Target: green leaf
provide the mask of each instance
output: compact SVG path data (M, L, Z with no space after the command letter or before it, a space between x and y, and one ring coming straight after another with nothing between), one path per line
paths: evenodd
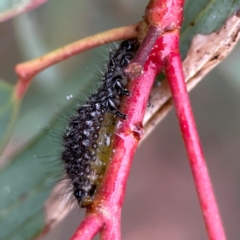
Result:
M14 87L11 85L3 81L0 81L0 132L0 152L2 151L6 144L12 131L16 118L19 107L19 103L16 99L13 94L14 92Z
M61 134L64 130L66 123L64 119L71 114L76 107L76 101L72 99L68 105L60 110L59 116L51 123L49 128L44 130L37 138L18 155L12 160L8 166L0 172L0 194L1 198L0 205L0 239L11 239L23 240L30 239L41 233L46 225L45 218L46 220L44 205L55 183L58 182L63 173L56 165L59 166L61 150ZM82 88L79 94L79 99L90 87L91 91L95 88L97 82L93 81L89 84L81 83Z
M240 0L204 0L198 1L186 0L184 10L184 21L181 30L181 54L184 59L186 55L192 40L193 36L197 34L206 34L206 35L219 30L230 16L240 8Z
M52 180L52 176L60 175L59 174L58 170L51 165L48 158L41 158L47 155L59 156L55 149L57 149L49 135L49 133L46 129L42 134L9 164L5 169L0 172L0 193L1 197L0 206L0 239L15 239L22 240L31 239L41 232L45 225L45 219L44 204L48 197L53 186L51 182L59 180L56 178ZM57 128L57 123L56 121L52 124L52 128Z
M19 14L29 10L35 8L40 5L47 1L48 0L22 0L18 1L14 0L1 0L0 3L0 22L7 20Z

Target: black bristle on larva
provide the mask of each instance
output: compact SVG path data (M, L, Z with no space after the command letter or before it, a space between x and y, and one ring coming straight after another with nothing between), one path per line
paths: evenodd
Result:
M102 86L93 94L89 97L85 104L78 108L76 115L72 116L69 124L63 137L64 145L65 149L62 154L62 159L64 163L64 167L67 175L71 182L71 186L73 194L81 207L86 207L92 202L97 187L104 173L106 167L106 163L103 159L106 149L110 144L111 133L110 135L107 129L110 124L114 125L116 121L114 120L116 116L123 119L126 119L126 115L119 111L121 96L125 95L129 97L130 93L127 89L128 81L124 73L124 69L133 58L139 46L137 39L130 39L122 42L117 49L109 53L109 61L106 72L102 78Z

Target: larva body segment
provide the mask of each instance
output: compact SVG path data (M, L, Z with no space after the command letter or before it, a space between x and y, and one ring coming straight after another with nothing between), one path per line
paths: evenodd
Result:
M89 97L86 103L78 108L76 115L72 116L70 122L67 127L63 139L65 149L62 154L62 159L66 173L71 183L72 192L78 203L82 207L87 207L93 200L97 187L103 176L110 156L111 142L116 122L116 116L125 119L127 116L119 111L121 100L121 96L126 95L127 97L130 93L127 89L128 82L123 70L127 66L134 56L139 46L137 40L131 39L122 42L118 49L109 53L109 61L107 70L102 79L102 86L93 94Z

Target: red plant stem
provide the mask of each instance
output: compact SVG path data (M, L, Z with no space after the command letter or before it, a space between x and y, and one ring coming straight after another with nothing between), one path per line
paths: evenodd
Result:
M159 27L160 31L160 32L164 33L181 27L183 11L184 0L151 0L146 8L144 19L147 24L151 26L151 25L155 25Z
M106 176L102 183L97 196L96 197L96 201L104 211L108 215L106 218L111 221L112 226L103 229L102 234L102 239L106 240L115 239L120 239L120 228L121 210L125 193L127 180L134 155L139 142L143 135L143 129L142 122L151 88L157 73L155 65L147 63L148 69L143 75L131 82L129 88L132 93L132 95L125 100L123 111L128 116L127 120L120 122L119 126L116 131L114 139L112 160L109 164L107 171L105 175ZM119 232L119 236L116 236L116 232Z
M171 51L167 57L167 63L165 68L165 72L167 76L172 96L181 130L188 156L197 191L208 235L210 240L224 240L226 239L213 190L207 168L204 158L202 149L194 119L184 79L180 55L178 50L179 34L176 34L171 37L172 41L167 43Z
M72 237L71 240L81 240L92 239L99 231L102 228L103 224L103 220L101 216L100 215L89 213L91 214L87 214L84 219L81 223L78 229ZM91 232L90 230L91 227Z

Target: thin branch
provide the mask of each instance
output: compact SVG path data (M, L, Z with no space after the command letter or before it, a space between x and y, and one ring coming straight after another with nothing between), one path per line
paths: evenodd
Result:
M138 24L134 24L132 25L126 26L106 31L83 39L65 46L36 59L23 63L17 65L15 70L19 77L20 78L16 86L15 93L17 98L21 99L25 93L33 77L38 73L51 66L69 58L78 54L85 51L104 44L114 41L126 39L130 38L134 38L137 36L137 32L136 27L137 29Z
M150 52L152 49L157 39L162 32L160 30L158 26L153 25L149 27L148 32L148 37L143 39L142 43L141 43L139 51L138 51L133 60L127 67L125 70L125 72L128 78L132 79L136 78L142 74L144 73L143 69Z
M190 165L194 179L196 188L198 195L202 212L204 219L209 238L213 240L226 240L224 231L211 183L204 157L196 126L191 107L183 75L180 53L178 51L178 46L176 49L176 43L179 42L179 33L169 36L170 40L176 39L172 46L172 50L167 57L167 63L165 69L166 74L172 94L173 103L174 103L180 127L182 135L188 155ZM169 42L169 47L171 43Z
M155 77L159 70L153 62L151 57L156 54L157 49L153 49L151 52L150 57L145 66L143 75L131 81L128 88L132 95L124 99L122 106L123 106L122 111L128 116L127 120L120 121L114 137L113 148L113 153L109 164L106 171L105 176L101 184L93 204L94 209L100 213L98 214L107 213L108 219L112 219L108 223L112 225L105 229L104 239L117 239L114 230L120 228L120 215L126 188L126 185L130 169L135 152L139 142L143 136L143 128L142 123L146 106L148 103L148 99Z
M93 239L93 238L99 231L102 228L103 224L103 219L100 215L92 213L88 214L87 213L84 219L80 225L78 229L71 238L71 240L80 240Z

